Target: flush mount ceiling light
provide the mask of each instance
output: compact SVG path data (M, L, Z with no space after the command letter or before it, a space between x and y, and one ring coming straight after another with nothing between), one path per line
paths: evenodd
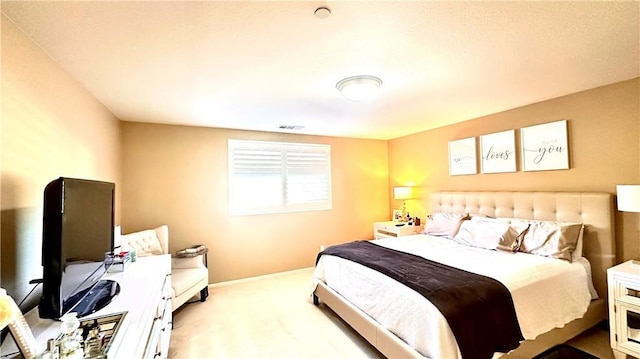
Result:
M357 75L340 80L336 85L336 88L348 99L354 101L365 101L371 99L375 94L383 82L377 77L366 75Z

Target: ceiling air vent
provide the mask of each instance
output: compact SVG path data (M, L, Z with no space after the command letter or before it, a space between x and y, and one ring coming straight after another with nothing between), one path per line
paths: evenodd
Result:
M304 126L290 125L281 125L277 128L281 129L292 130L300 130L304 128Z

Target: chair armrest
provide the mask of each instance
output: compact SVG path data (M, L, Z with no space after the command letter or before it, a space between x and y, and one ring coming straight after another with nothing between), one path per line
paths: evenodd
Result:
M172 257L172 268L180 269L199 268L205 268L203 261L202 255L198 255L193 257Z
M169 254L169 238L168 225L162 225L158 227L153 229L155 232L163 252L163 254Z

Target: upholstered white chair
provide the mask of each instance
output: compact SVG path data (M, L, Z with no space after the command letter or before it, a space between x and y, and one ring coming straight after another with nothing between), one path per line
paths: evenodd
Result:
M173 311L194 297L199 294L200 301L204 302L208 295L208 271L203 261L202 254L194 257L184 258L172 257L172 307ZM137 256L142 257L152 255L168 254L169 234L167 225L163 225L157 228L144 230L123 235L119 238L122 251L129 251L135 249Z

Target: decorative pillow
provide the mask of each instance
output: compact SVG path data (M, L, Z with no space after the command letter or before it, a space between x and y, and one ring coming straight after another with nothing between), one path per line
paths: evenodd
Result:
M576 261L584 255L582 255L583 249L583 238L585 227L586 226L582 225L581 226L578 236L576 247L572 253L572 258L571 260L572 262Z
M436 236L442 236L450 239L454 237L458 231L462 222L469 218L467 214L442 213L438 212L427 217L425 224L423 233Z
M524 220L515 219L510 222L520 231L528 227L524 237L520 251L522 252L572 261L572 254L576 249L579 235L583 225L580 223L576 223L552 221L546 221Z
M460 229L453 240L459 244L493 250L500 250L514 252L518 250L519 246L518 238L520 233L515 228L504 222L492 221L464 221L461 225Z
M489 217L483 215L477 216L473 215L475 216L471 216L470 220L475 222L479 222L500 223L510 223L510 219L505 218L501 218Z

